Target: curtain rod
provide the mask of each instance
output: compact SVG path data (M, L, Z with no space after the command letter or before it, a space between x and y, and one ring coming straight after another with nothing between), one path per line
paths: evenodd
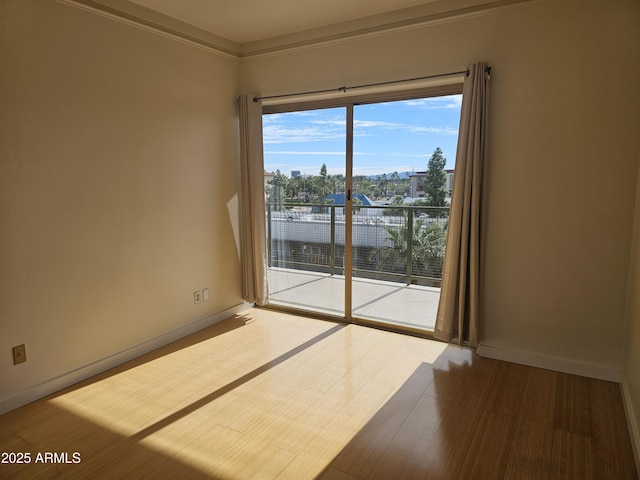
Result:
M389 85L414 81L432 79L442 77L464 74L468 76L471 70L467 69L467 70L446 73L405 79L375 83L359 85L349 87L345 86L329 89L296 93L258 97L254 97L254 102L267 99L284 98L306 95L335 92L345 92L348 90L371 87ZM491 67L487 67L486 72L490 74Z

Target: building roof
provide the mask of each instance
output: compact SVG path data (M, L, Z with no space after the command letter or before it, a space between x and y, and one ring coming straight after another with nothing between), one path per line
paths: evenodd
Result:
M345 194L331 194L324 197L325 201L329 200L333 200L332 204L337 205L346 205L345 198ZM355 200L356 198L360 201L362 206L372 206L377 204L364 194L357 193L352 195Z

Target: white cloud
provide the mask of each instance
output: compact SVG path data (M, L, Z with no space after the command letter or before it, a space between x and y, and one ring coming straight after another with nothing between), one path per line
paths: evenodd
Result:
M335 119L326 119L314 120L310 120L310 123L317 125L330 125L340 127L344 129L346 129L346 119L337 118Z
M410 132L419 133L428 133L446 135L458 135L458 130L448 127L429 127L421 125L411 125L398 123L379 121L362 121L354 120L354 129L356 130L356 134L363 135L365 134L361 130L368 128L380 128L388 130L402 129Z
M354 120L354 129L361 128L367 128L378 127L388 129L396 129L405 127L404 125L396 123L390 122L381 121L365 120Z
M446 135L458 135L458 130L448 127L429 127L417 126L408 127L411 132L426 133L430 133Z
M340 155L344 156L347 154L343 151L264 151L265 155L333 155Z
M290 143L312 142L326 140L345 138L345 132L329 128L322 128L309 126L305 127L290 127L275 124L277 125L263 125L263 140L264 144Z

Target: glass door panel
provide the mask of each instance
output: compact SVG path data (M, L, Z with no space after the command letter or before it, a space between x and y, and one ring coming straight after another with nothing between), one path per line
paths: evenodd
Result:
M358 320L418 331L433 331L439 298L450 195L460 113L461 95L427 99L359 105L354 108L352 253L352 316Z
M265 182L268 255L268 276L269 304L303 309L345 318L345 199L346 171L345 166L346 108L336 108L263 115Z

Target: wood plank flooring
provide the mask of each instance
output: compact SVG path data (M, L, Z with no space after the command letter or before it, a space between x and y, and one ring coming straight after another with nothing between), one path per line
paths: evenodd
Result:
M473 350L362 327L314 320L267 310L253 309L68 389L0 417L0 452L30 452L31 464L0 464L0 478L31 479L74 478L319 479L638 479L618 385L479 357ZM79 463L37 463L37 453L67 454L70 462L77 451Z

